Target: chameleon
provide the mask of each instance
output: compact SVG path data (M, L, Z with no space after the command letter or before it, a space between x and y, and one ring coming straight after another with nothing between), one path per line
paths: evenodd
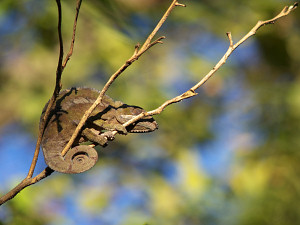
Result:
M151 132L157 129L158 125L152 116L148 116L124 128L123 124L135 116L146 111L140 107L125 104L120 101L115 101L105 94L102 101L95 109L89 117L69 150L64 157L60 154L68 142L86 110L92 105L99 95L99 91L89 88L71 88L60 92L50 112L49 119L47 120L41 144L44 157L46 163L52 170L64 173L69 173L71 174L85 172L95 165L98 159L98 154L94 148L83 143L89 141L96 145L105 147L109 141L113 140L112 131L116 131L120 134L135 133L142 133ZM47 102L43 110L40 120L42 120L49 102Z

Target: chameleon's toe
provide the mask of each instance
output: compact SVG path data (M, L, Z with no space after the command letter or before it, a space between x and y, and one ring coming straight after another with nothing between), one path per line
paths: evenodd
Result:
M102 134L100 134L108 140L108 141L112 141L116 138L115 137L112 131L107 131Z

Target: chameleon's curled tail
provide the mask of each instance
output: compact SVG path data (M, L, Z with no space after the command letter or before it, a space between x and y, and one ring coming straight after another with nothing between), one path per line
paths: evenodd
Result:
M44 152L45 160L47 165L52 169L59 172L72 174L84 172L88 170L94 166L98 159L98 155L95 149L89 146L85 145L80 145L70 149L64 157L59 153L61 152L55 152L47 151L46 155L44 150Z

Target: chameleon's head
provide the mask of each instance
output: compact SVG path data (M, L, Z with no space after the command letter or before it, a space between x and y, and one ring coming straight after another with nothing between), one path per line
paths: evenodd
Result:
M151 132L159 128L157 123L152 116L148 116L126 127L127 131L131 133L142 133ZM118 112L117 120L121 123L123 124L143 112L145 112L145 110L137 106L131 106L125 105L126 107L123 105L124 106L117 109L123 112L119 113Z

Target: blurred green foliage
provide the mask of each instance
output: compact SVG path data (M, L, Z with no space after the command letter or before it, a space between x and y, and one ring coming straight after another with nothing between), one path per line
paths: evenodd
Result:
M86 173L75 175L56 174L25 190L2 207L4 213L0 214L0 224L75 224L70 214L76 212L87 219L85 224L108 224L99 214L110 212L107 216L112 218L120 216L120 221L111 224L133 225L138 224L191 224L288 225L300 224L300 140L298 136L300 132L300 45L299 8L290 15L280 20L273 26L262 27L254 38L241 45L220 71L199 90L199 95L186 101L170 106L160 115L155 117L161 128L152 134L120 136L106 148L100 151L100 160L96 167ZM185 91L204 76L224 54L228 45L226 32L231 31L235 42L260 20L272 18L290 1L256 0L201 1L191 0L181 2L187 4L186 8L177 7L168 19L159 34L168 36L164 44L153 47L135 63L113 84L108 93L113 98L151 110L166 100ZM27 0L16 1L2 0L0 6L0 95L1 102L0 128L13 123L19 123L36 137L40 113L45 103L50 97L54 87L56 66L58 58L57 23L57 10L55 1ZM144 41L171 1L151 0L93 0L83 2L79 18L74 54L63 74L63 89L75 86L87 86L100 89L112 73L118 69L132 54L136 43ZM217 140L219 130L230 135L218 147L224 153L231 156L230 164L227 168L219 168L220 174L216 177L207 171L201 158L204 146ZM63 1L63 37L67 53L71 36L75 5L74 1ZM147 199L142 202L124 202L114 205L115 200L123 193L131 193L136 198ZM218 118L238 113L249 117L231 121L226 128L218 123ZM238 134L230 136L231 129L243 123ZM33 155L33 149L21 150ZM119 215L117 209L125 214Z

